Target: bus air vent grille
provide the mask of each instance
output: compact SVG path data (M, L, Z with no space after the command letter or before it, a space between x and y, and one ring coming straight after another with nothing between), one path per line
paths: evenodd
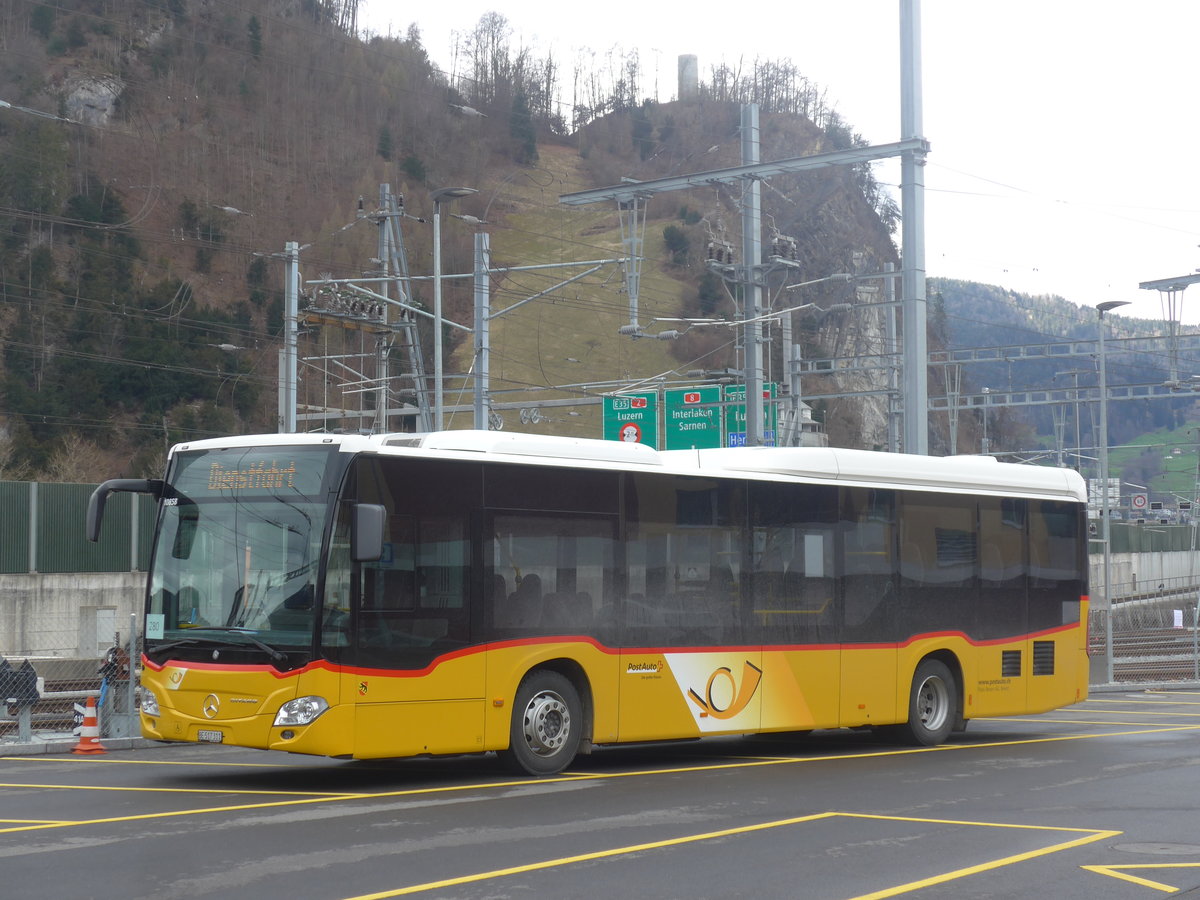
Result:
M1022 652L1018 650L1010 650L1006 651L1002 651L1002 677L1019 677L1021 674L1021 664Z
M1033 645L1033 675L1053 675L1055 670L1055 643L1051 641L1035 641Z

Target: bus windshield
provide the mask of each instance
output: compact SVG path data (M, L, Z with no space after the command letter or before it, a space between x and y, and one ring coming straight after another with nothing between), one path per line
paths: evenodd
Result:
M329 510L328 489L332 449L308 447L237 447L179 453L163 498L155 556L150 571L146 634L148 640L181 641L202 638L255 646L307 649L313 641L319 559Z

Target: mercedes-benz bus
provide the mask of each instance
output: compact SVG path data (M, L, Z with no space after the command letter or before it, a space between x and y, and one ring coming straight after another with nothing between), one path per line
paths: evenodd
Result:
M515 771L554 775L596 746L721 735L869 727L906 742L935 746L971 719L1041 712L1080 701L1087 695L1086 493L1082 479L1070 469L1003 464L989 457L938 458L823 448L758 448L664 451L618 442L477 431L414 435L260 435L195 441L172 448L163 480L114 479L97 488L89 511L89 537L98 537L106 497L114 491L148 492L158 498L157 521L145 603L140 715L143 735L162 741L204 742L356 759L496 751Z

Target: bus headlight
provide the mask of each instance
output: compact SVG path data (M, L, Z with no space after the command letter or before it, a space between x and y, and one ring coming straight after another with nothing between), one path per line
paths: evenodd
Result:
M155 694L151 691L142 688L140 698L140 708L142 713L151 717L158 717L161 715L159 705Z
M273 725L278 726L291 726L306 725L311 723L330 707L324 698L317 696L306 696L289 701L282 706L276 716Z

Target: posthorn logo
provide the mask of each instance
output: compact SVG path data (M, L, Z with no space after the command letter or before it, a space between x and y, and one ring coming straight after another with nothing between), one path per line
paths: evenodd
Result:
M745 709L754 695L761 681L763 671L748 661L744 661L741 683L738 683L729 667L722 666L712 672L705 687L703 696L694 689L689 689L688 698L701 709L700 716L724 720L733 718Z

